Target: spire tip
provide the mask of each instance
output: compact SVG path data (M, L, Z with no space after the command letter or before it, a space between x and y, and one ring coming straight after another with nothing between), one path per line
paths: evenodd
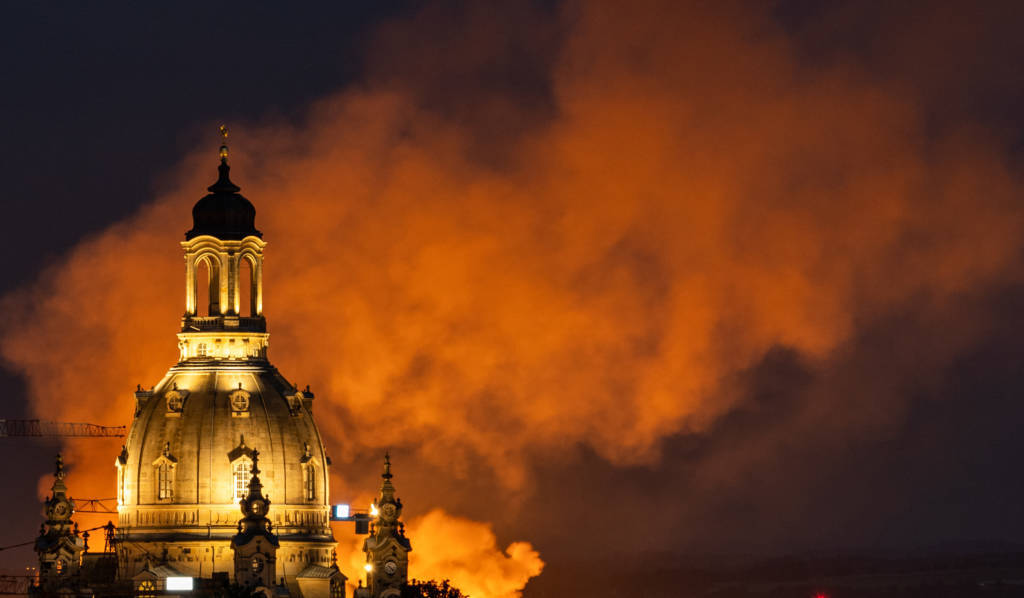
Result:
M386 449L384 459L384 465L385 463L384 472L381 477L387 480L392 478L391 470L390 453L388 449Z
M220 147L219 154L222 163L227 163L228 155L229 152L227 144L227 140L229 132L227 126L223 124L219 126L219 132L222 138L222 143Z

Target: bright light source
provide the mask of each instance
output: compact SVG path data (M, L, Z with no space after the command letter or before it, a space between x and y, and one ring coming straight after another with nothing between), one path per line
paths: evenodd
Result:
M373 565L370 563L368 563L364 565L364 570L367 572L371 572L373 569Z
M185 591L193 591L194 579L191 577L167 577L165 586L166 590Z
M376 517L378 514L378 510L375 504L371 503L370 508L370 515Z
M339 504L334 506L334 518L348 518L350 515L350 506L347 504Z

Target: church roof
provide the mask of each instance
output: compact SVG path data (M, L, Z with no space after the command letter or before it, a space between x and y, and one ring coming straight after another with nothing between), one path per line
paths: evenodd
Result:
M348 578L336 567L326 567L321 565L311 564L304 569L295 577L298 579L330 579L336 576L340 576L344 580Z
M262 237L262 233L255 228L255 209L250 201L238 193L241 189L228 178L230 169L225 156L218 168L219 176L217 181L207 189L211 192L198 201L193 208L193 228L186 233L186 241L201 235L210 235L223 240L240 240L248 236Z
M142 405L127 435L127 463L124 468L127 493L124 508L133 514L143 505L157 505L158 509L147 509L144 516L170 517L188 505L219 505L210 514L211 520L167 521L159 526L130 526L126 531L133 541L158 537L169 539L178 532L212 532L217 539L229 540L238 533L239 507L234 485L235 469L243 456L251 456L253 448L259 450L264 494L274 502L274 532L290 542L297 533L304 538L332 539L325 519L312 522L298 517L315 506L326 506L328 484L324 465L316 466L317 486L315 502L307 499L301 462L307 444L322 465L325 461L324 448L310 410L297 402L298 389L266 362L226 361L215 363L183 363L172 368ZM154 472L140 480L141 472L149 471L168 446L177 460L173 473L176 480L191 481L175 485L173 500L160 501ZM170 412L166 395L175 387L191 391L178 412ZM248 398L244 406L234 405L229 398L242 382ZM167 512L159 510L165 501Z
M135 581L139 581L147 579L164 579L170 577L180 577L184 574L168 564L159 564L161 565L148 566L131 578Z

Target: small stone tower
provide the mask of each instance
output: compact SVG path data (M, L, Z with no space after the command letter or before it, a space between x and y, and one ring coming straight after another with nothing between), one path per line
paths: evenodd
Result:
M39 557L40 586L46 592L65 585L68 580L78 572L84 547L84 543L71 519L75 508L75 503L67 494L67 488L64 482L65 475L62 456L57 454L52 494L44 503L45 524L41 527L40 535L35 542L35 549Z
M271 523L267 516L270 505L270 499L263 495L258 466L258 451L252 450L252 461L251 476L248 486L248 494L239 502L243 516L238 525L238 533L231 539L231 547L234 552L235 580L239 585L252 589L272 586L276 577L276 555L279 544L278 537L271 532Z
M408 554L411 550L411 543L405 535L403 523L399 521L403 507L401 500L395 497L395 488L391 482L390 457L386 452L382 484L379 498L374 502L372 512L377 516L372 523L369 537L365 540L363 549L366 555L367 562L366 587L358 589L355 598L388 598L400 596L402 586L408 581Z

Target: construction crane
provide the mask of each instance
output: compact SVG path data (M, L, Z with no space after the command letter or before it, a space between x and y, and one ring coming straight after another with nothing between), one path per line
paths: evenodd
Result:
M56 422L52 421L0 419L0 437L124 437L126 433L126 426L104 426L87 423Z
M74 498L76 504L75 513L108 513L112 514L117 513L116 498L88 499Z

